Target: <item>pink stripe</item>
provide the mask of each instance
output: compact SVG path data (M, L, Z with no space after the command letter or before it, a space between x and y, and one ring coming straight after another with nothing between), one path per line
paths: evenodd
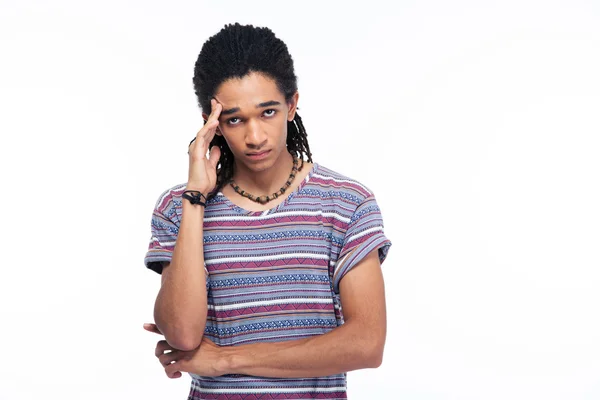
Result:
M323 329L330 330L335 328L328 325L315 325L309 327L303 326L297 327L275 328L270 328L264 329L254 330L250 332L244 332L238 333L231 335L224 335L219 338L222 340L227 340L236 338L242 336L254 335L258 334L263 335L266 333L270 333L285 332L296 330L317 329ZM262 340L269 339L269 337L262 336L261 338Z
M357 238L347 243L346 242L345 248L353 248L360 244L376 235L380 235L381 231L374 231L368 234Z
M298 393L280 394L268 393L268 388L265 388L265 394L258 393L246 394L223 394L205 393L193 387L190 392L191 399L224 400L241 400L247 398L246 396L252 396L252 399L258 399L280 400L291 399L306 399L308 394L310 398L321 399L347 399L346 392L318 393L320 392Z
M366 191L359 185L352 183L352 179L347 179L351 182L338 182L332 179L323 179L316 176L311 177L311 183L321 184L324 186L332 187L345 190L350 189L354 190L363 196L367 197L371 194ZM335 179L340 179L339 177Z
M273 239L266 240L244 241L244 244L251 245L253 251L259 251L263 250L271 252L279 250L277 249L289 250L291 246L287 245L268 246L266 247L259 247L259 244L266 243L273 243ZM311 248L318 249L327 249L329 252L329 246L325 244L318 244L323 242L322 238L304 237L302 239L307 241L311 240L315 242L314 246L311 242ZM221 253L225 251L232 251L239 252L239 249L231 248L220 248L216 247L209 251L205 245L204 254L217 253ZM276 240L281 241L296 241L301 238L295 237L284 238L277 237ZM231 241L211 241L209 245L222 244L232 245Z
M303 288L301 289L288 289L284 291L277 291L277 293L281 293L285 292L287 294L296 292L301 293L328 293L328 296L331 292L330 289L313 289ZM233 293L225 295L213 295L213 298L218 298L222 297L233 298L241 296L256 295L264 294L266 292L256 291L250 293ZM239 290L241 288L257 287L262 286L268 286L272 284L270 282L266 284L249 285L245 285L237 286L233 287L235 290ZM224 288L216 288L212 288L213 293L218 290L223 290L232 289L232 287ZM301 281L298 283L305 284L313 284L316 282L308 281ZM268 293L272 294L276 292L270 291Z
M308 258L289 258L287 259L279 259L264 261L229 262L223 263L216 263L206 266L209 272L213 271L235 269L249 269L265 267L273 267L293 265L305 265L313 267L323 266L324 267L328 267L328 260Z
M207 316L219 319L220 318L228 318L238 316L248 316L255 313L271 313L276 314L280 312L304 310L330 311L334 309L333 302L328 304L287 304L263 306L250 307L232 310L216 311L213 309L208 310Z
M223 227L234 227L238 229L245 227L267 227L270 225L277 225L285 223L304 223L308 224L323 223L327 223L340 228L344 229L347 227L347 223L339 220L333 217L319 216L303 216L299 215L287 216L281 216L274 213L273 218L259 219L261 220L253 219L245 221L235 220L233 221L219 220L204 222L204 228Z

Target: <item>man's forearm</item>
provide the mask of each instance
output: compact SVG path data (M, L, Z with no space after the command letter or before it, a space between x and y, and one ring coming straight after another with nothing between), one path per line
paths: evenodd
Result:
M181 224L170 265L162 269L163 282L156 299L154 311L155 323L161 331L170 345L181 350L192 350L199 345L205 328L207 312L207 299L203 247L203 231L204 207L184 201Z
M327 333L309 338L289 341L260 343L226 347L222 348L228 365L226 373L242 374L254 376L277 377L316 377L332 375L364 368L376 368L381 364L384 341L384 336L379 341L365 334L367 330L348 322Z

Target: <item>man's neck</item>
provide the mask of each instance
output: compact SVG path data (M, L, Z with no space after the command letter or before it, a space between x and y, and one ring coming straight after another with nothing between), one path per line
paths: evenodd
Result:
M266 170L258 172L251 171L244 166L234 163L234 170L233 179L240 189L257 196L265 195L269 195L280 190L287 180L292 170L293 162L293 156L285 149L272 167Z

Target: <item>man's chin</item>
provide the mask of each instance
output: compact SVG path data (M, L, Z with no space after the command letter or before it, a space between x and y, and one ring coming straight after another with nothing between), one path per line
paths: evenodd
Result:
M259 162L254 161L252 162L247 161L249 160L244 160L243 164L244 168L248 170L253 173L258 173L266 171L273 167L275 161L271 160L266 160Z

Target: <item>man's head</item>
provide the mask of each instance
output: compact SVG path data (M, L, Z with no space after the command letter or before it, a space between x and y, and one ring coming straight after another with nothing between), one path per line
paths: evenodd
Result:
M219 123L220 133L215 136L210 146L218 145L222 151L218 167L218 189L233 176L233 160L252 170L259 171L270 167L283 150L312 162L311 155L302 121L296 111L298 99L297 80L294 72L293 61L284 42L277 38L271 30L250 25L243 26L236 23L225 27L205 42L196 62L193 81L196 95L204 117L211 112L210 99L214 98L223 105ZM271 154L260 160L253 160L248 153L269 150Z

